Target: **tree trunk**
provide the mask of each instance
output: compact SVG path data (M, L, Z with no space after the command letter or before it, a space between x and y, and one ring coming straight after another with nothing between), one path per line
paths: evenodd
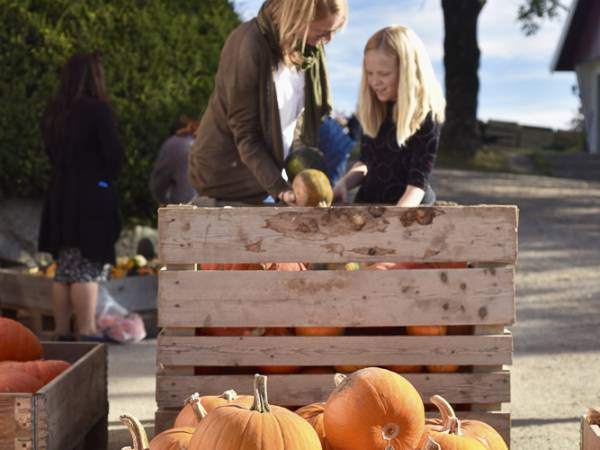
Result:
M446 109L446 122L442 131L441 144L442 151L466 157L473 157L479 144L477 121L477 111L479 84L478 73L480 58L480 53L477 40L477 23L479 14L485 4L485 0L442 0L445 27L444 50L445 82L447 104Z

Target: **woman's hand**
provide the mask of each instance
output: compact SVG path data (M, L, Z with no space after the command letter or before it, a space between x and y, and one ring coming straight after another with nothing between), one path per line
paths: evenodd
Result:
M336 202L347 202L348 200L348 190L346 184L344 180L339 180L336 184L333 190L333 201Z
M282 201L287 204L292 206L296 204L296 197L293 191L291 190L287 190L279 193L278 198L281 202Z

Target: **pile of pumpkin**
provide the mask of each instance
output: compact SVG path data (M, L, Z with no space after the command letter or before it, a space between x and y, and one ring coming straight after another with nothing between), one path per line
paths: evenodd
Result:
M175 420L174 427L159 434L149 442L145 432L138 420L129 415L121 415L121 421L129 428L133 441L133 450L364 450L507 450L507 446L497 431L486 423L473 420L459 420L450 404L440 396L433 396L430 401L439 409L440 419L425 419L424 405L420 395L411 383L400 375L382 368L368 367L347 375L336 374L334 387L327 401L308 405L293 412L285 408L268 404L267 376L255 375L253 396L237 394L231 390L219 395L206 396L192 395Z
M0 316L0 393L34 393L71 366L68 362L61 360L48 360L42 359L43 349L39 340L29 329L17 321Z

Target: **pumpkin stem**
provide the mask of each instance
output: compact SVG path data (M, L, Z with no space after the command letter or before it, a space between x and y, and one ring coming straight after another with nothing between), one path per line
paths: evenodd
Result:
M267 391L267 377L259 374L255 374L254 383L254 401L251 410L260 412L261 413L267 413L271 412L270 406L268 402Z
M394 439L399 435L400 429L399 425L395 423L388 423L383 427L381 431L382 437L387 443L385 450L394 450L394 447L392 447L391 442Z
M186 399L184 405L190 404L195 416L198 421L202 420L208 414L202 404L200 395L196 392Z
M340 373L336 373L334 376L334 383L336 387L340 385L346 381L347 377L347 375Z
M434 441L431 437L428 437L427 441L424 446L422 450L442 450L440 445Z
M460 422L455 413L452 407L444 398L439 395L435 395L430 398L430 401L438 408L443 422L443 426L444 430L451 434L462 435L462 431L460 426Z
M317 207L325 208L329 206L327 202L328 201L322 200L317 204Z
M147 435L145 430L139 420L133 416L128 414L124 414L120 416L120 420L128 429L131 435L133 442L133 450L149 450L149 444Z
M218 397L221 398L225 399L228 401L233 401L237 399L238 395L236 391L232 389L230 389L225 391Z

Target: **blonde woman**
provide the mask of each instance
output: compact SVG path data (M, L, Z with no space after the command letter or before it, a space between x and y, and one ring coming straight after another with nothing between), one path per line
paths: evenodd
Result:
M360 159L345 176L336 183L333 194L337 200L347 201L347 191L361 185L354 202L390 204L408 207L434 203L435 195L428 182L436 156L441 126L444 119L445 102L440 85L435 77L432 65L423 44L414 32L403 26L390 26L376 32L368 41L365 47L358 113L358 117L363 129Z
M317 147L321 118L331 111L331 105L323 47L345 23L348 13L347 0L266 0L257 17L238 26L229 36L222 51L214 89L196 135L190 154L188 176L200 198L192 203L207 204L211 201L226 202L261 203L269 196L289 204L295 204L295 198L288 183L281 175L284 160L291 147L298 118L303 113L302 127L300 140L306 145Z

